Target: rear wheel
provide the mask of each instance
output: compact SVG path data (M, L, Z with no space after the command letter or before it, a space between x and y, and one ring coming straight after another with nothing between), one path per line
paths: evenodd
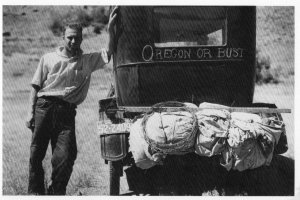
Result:
M122 174L123 166L121 161L109 161L109 169L110 177L109 190L109 194L113 196L119 195L120 193L120 177Z

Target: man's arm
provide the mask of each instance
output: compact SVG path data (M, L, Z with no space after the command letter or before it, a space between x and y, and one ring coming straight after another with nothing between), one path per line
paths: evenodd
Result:
M100 49L102 50L98 53L92 55L97 55L92 57L91 61L90 59L92 71L93 72L104 67L105 64L108 64L114 51L115 39L116 32L115 27L117 17L118 7L115 7L111 13L109 18L108 27L107 25L108 39L107 48L105 49L106 48ZM99 53L102 55L100 56L99 57Z
M37 94L40 89L38 86L34 85L33 86L30 93L29 104L28 115L26 121L26 127L32 130L33 132L34 126L34 119L35 107L37 99Z

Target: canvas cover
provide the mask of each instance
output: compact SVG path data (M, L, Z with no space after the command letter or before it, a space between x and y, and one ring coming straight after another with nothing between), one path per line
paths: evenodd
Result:
M218 155L221 157L220 164L228 170L234 170L243 171L247 169L253 169L265 165L270 165L272 159L275 146L278 144L280 137L284 130L284 126L283 122L272 117L262 116L250 113L234 112L230 113L225 106L214 104L205 103L200 105L201 108L207 108L194 113L188 111L168 112L153 112L146 114L134 122L131 128L129 139L129 149L132 153L137 166L143 169L148 169L158 164L162 164L165 157L170 154L181 155L192 151L201 156L209 157ZM185 104L191 108L195 108L194 104Z
M248 169L253 169L261 166L270 164L273 156L274 148L278 142L280 137L284 130L284 125L282 122L270 117L262 117L256 114L237 112L229 113L224 106L224 110L216 109L205 109L197 112L196 114L198 122L199 132L197 136L195 147L195 152L201 156L207 156L222 155L221 164L223 166L228 170L232 169L242 171ZM214 107L218 107L218 104L209 104L205 103L204 105L199 105L205 108Z

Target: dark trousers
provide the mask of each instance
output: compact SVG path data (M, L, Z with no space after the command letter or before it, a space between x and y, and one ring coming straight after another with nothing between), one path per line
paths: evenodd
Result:
M44 171L42 166L42 162L45 156L48 147L49 141L51 142L52 152L52 157L51 161L52 167L51 183L48 189L48 194L57 195L65 195L66 191L66 187L70 178L77 153L75 130L75 124L76 106L52 97L43 97L37 99L35 114L35 127L33 132L30 150L29 175L29 180L28 193L31 194L41 195L45 194L44 179Z

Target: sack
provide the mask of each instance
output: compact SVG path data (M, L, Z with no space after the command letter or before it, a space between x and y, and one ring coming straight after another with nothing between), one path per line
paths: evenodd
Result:
M263 115L263 121L262 123L267 126L270 126L278 130L276 134L274 135L276 138L276 144L274 150L274 154L281 154L285 153L288 149L288 146L286 132L285 125L283 122L282 115L281 117L280 113L276 113L268 115ZM278 132L279 130L280 134Z
M171 154L180 155L194 151L194 146L197 129L196 128L197 119L193 113L189 112L187 108L184 104L179 104L183 106L179 108L183 111L169 112L159 112L153 111L149 113L145 114L142 124L143 128L144 137L149 146L148 152L152 158L154 154L158 155L162 155ZM158 105L162 107L167 106L165 103L161 103ZM155 105L156 111L159 106Z
M228 131L228 137L227 141L228 145L224 151L222 152L223 158L221 161L221 165L225 167L228 170L232 169L240 171L243 171L247 169L253 169L265 165L269 166L273 157L274 148L276 144L280 137L282 131L281 127L266 125L262 123L254 122L253 123L254 119L251 119L252 122L243 121L238 119L232 119L230 127ZM253 117L257 117L253 115Z
M129 149L132 153L136 166L143 169L147 169L162 163L167 154L184 154L193 151L195 137L196 135L196 119L194 115L187 111L182 111L178 112L173 112L169 113L165 112L160 113L158 112L147 113L143 118L137 119L131 127L129 139ZM195 105L190 103L178 104L179 102L176 105L192 108L198 107ZM162 102L160 106L166 106ZM164 126L161 126L163 122Z
M259 115L250 113L238 112L232 112L231 115L231 119L234 120L238 120L250 123L253 122L262 123L262 119Z
M203 156L211 156L221 154L222 158L220 164L228 170L237 170L242 171L248 169L253 169L265 165L270 165L276 145L280 142L285 129L282 120L277 120L273 117L265 115L260 116L260 115L248 113L236 112L229 113L226 109L228 107L222 105L206 103L202 103L199 107L211 109L202 110L196 113L199 130L195 146L196 154ZM219 109L224 107L224 110Z
M288 149L288 145L287 140L286 131L283 123L282 123L283 121L282 115L279 113L261 113L261 116L264 122L263 123L267 125L272 125L272 119L274 119L278 122L281 122L282 124L282 133L281 134L279 140L276 145L274 150L274 154L281 154L285 153ZM272 108L276 108L278 107L274 104L258 103L254 103L253 106L256 107L265 107ZM269 121L271 118L271 122Z
M199 131L197 135L195 146L195 152L199 155L204 156L208 156L208 157L219 154L224 150L226 143L227 134L230 124L230 113L225 110L206 109L196 112L196 116L197 118Z
M135 162L136 166L143 169L147 169L152 167L156 165L156 163L147 157L145 151L147 151L148 147L148 145L144 139L141 123L142 121L142 119L137 119L132 125L130 130L129 141L129 151L131 151Z
M243 171L247 169L252 169L265 165L269 165L272 159L272 154L271 154L267 157L264 156L262 151L257 142L254 138L252 138L245 141L237 148L227 147L225 151L222 152L222 158L220 164L228 170L228 171L232 169L234 170Z

